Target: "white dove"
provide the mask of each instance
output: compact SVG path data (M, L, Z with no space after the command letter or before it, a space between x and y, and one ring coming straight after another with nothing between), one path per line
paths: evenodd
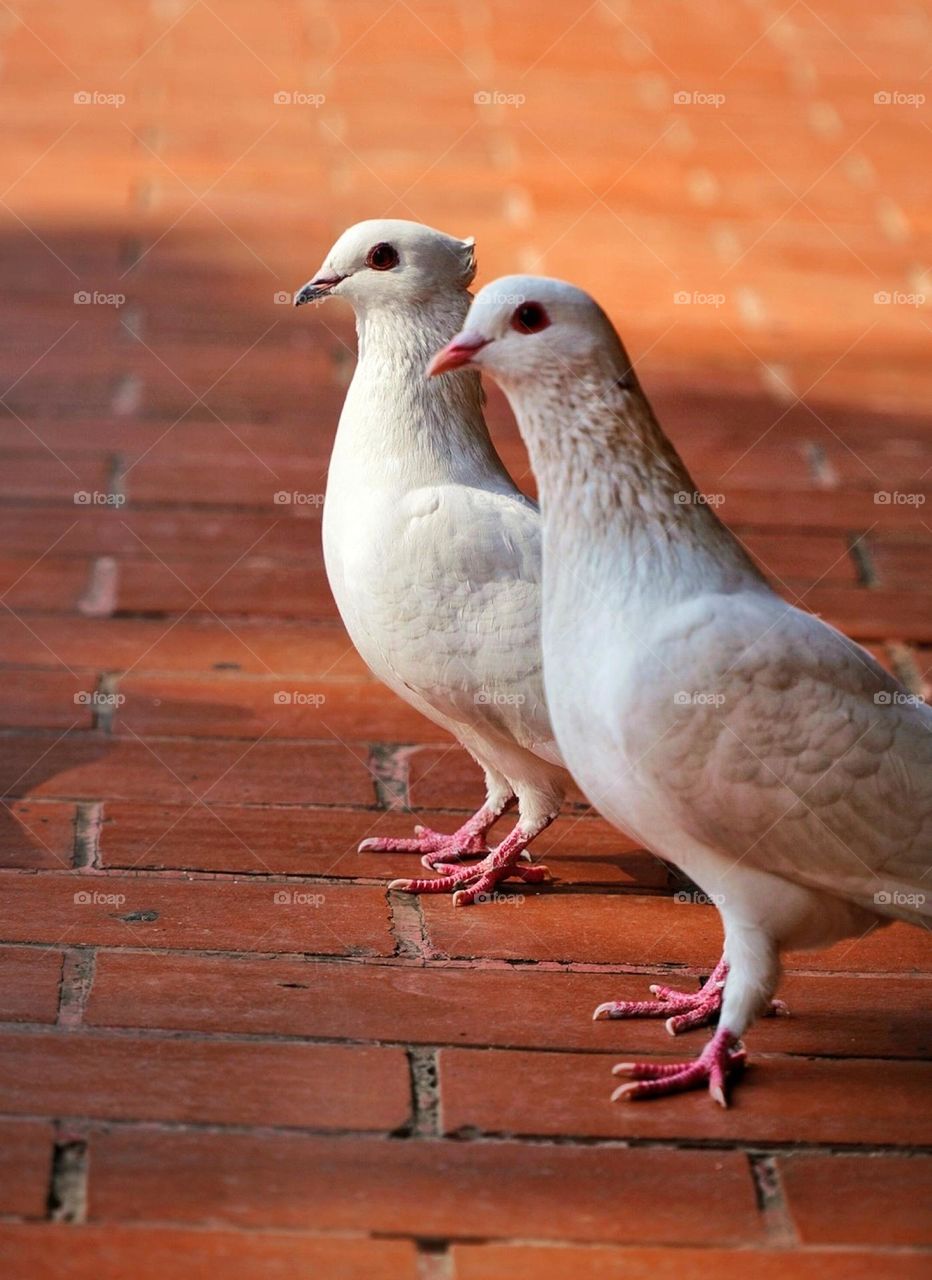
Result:
M558 741L572 776L606 817L686 872L719 907L726 933L723 960L707 989L691 996L659 988L656 1002L600 1006L596 1018L683 1009L703 1021L724 985L717 1031L694 1063L619 1063L615 1073L634 1078L612 1097L645 1098L708 1083L711 1095L724 1106L728 1071L744 1058L737 1040L774 995L781 949L821 948L897 918L920 924L929 919L932 897L925 889L932 856L932 713L859 647L817 618L785 603L772 591L702 497L655 419L610 320L587 294L561 281L518 276L500 279L477 294L462 332L432 361L431 373L470 365L489 372L502 386L516 414L538 479L543 523L543 645L546 694Z
M444 872L435 879L394 880L389 887L415 892L454 891L454 905L468 905L511 874L530 882L546 878L546 867L520 862L527 846L558 814L567 781L545 706L540 648L540 518L538 508L518 490L496 454L483 418L481 382L475 372L428 384L423 375L427 357L456 332L466 315L475 268L474 245L408 220L372 220L354 225L337 240L317 275L295 295L296 305L334 295L348 299L357 316L358 363L343 407L329 468L323 516L323 548L328 579L347 631L370 670L403 698L458 739L485 771L486 801L476 814L452 835L418 827L413 839L366 839L359 850L420 852L426 866ZM517 803L517 825L496 849L487 849L486 834L502 814ZM477 863L454 865L463 854L487 854Z

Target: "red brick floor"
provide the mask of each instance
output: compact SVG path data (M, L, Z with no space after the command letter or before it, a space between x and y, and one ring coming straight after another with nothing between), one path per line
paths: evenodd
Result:
M929 938L902 925L815 956L790 955L783 990L794 1017L763 1022L748 1036L753 1065L727 1114L698 1093L651 1105L611 1106L609 1068L619 1055L673 1051L660 1024L592 1024L595 1003L642 994L651 974L696 983L718 956L720 928L711 908L680 904L664 867L578 806L540 841L557 883L514 902L465 910L384 890L411 860L355 853L362 836L409 829L408 806L449 827L479 798L477 773L457 749L369 677L343 635L322 571L317 497L353 354L352 324L341 304L296 313L274 300L307 280L342 227L365 216L409 216L478 238L481 283L515 268L565 275L593 289L615 316L663 420L724 515L783 592L861 639L918 694L932 683L929 207L931 10L919 0L874 9L833 0L569 0L340 0L158 0L130 5L14 0L0 6L5 165L1 204L0 597L0 877L0 1266L10 1280L195 1277L465 1280L746 1276L836 1279L929 1274ZM502 402L492 393L490 418L507 463L530 486L526 460Z

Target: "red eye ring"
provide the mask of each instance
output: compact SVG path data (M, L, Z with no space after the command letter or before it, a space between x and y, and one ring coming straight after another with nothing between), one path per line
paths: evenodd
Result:
M531 301L527 301L520 304L514 311L511 321L511 327L520 333L527 334L539 332L549 326L551 322L545 309L541 304Z
M381 242L373 247L369 252L366 259L366 264L369 268L380 271L390 270L399 264L399 256L394 246L386 242Z

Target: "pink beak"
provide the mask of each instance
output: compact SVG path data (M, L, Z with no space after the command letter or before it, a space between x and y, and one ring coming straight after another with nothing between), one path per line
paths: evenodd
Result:
M464 331L459 334L448 344L434 355L427 368L426 375L432 377L470 364L475 354L492 340L475 333Z

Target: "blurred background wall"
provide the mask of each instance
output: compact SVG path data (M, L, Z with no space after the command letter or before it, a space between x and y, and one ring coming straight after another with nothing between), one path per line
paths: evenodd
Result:
M763 392L775 400L923 409L930 389L928 272L931 22L927 5L901 0L879 8L830 0L569 0L450 0L279 0L261 5L232 0L136 0L130 4L20 0L0 9L4 142L2 225L3 307L9 405L19 412L57 414L62 408L130 420L180 413L218 377L207 403L195 403L189 416L210 420L210 410L248 422L299 416L313 380L350 359L344 308L320 315L337 339L273 301L305 280L345 225L371 215L409 217L478 238L481 282L515 269L567 276L599 295L616 319L651 389L673 381ZM72 303L80 291L126 297L123 306Z

